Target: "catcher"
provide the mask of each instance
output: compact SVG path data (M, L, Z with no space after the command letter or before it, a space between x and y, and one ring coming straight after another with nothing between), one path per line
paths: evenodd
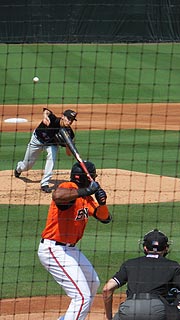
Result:
M76 117L77 113L74 111L69 109L64 111L61 117L58 117L50 110L44 107L43 112L43 119L42 121L32 134L31 139L27 147L23 162L22 160L18 162L14 171L15 178L19 178L22 172L30 170L33 166L38 158L41 152L46 151L47 153L46 162L43 176L41 182L41 190L49 194L52 190L49 186L49 182L51 178L54 167L59 146L66 148L66 154L70 157L71 152L65 142L59 131L60 127L65 127L69 134L72 140L74 140L74 133L71 127L74 120L77 121Z

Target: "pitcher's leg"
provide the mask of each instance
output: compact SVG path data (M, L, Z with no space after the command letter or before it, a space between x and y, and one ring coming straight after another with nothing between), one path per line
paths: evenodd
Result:
M43 144L40 143L34 135L33 133L30 141L27 147L23 161L20 161L17 163L16 170L19 173L30 170L31 169L38 158L43 149Z
M48 185L53 173L53 170L55 165L56 157L58 149L58 146L54 145L50 145L52 146L47 146L46 149L47 154L45 167L44 172L44 174L41 181L41 187Z

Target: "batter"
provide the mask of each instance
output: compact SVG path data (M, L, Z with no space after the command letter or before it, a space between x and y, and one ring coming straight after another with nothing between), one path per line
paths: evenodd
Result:
M39 258L42 264L53 277L58 284L63 288L67 295L71 298L71 302L64 316L58 319L71 320L81 320L85 319L90 309L100 283L97 273L90 262L75 244L82 238L87 223L90 216L92 216L103 223L108 223L112 220L106 204L106 193L95 180L96 177L96 169L93 163L86 161L85 164L91 176L94 180L90 183L86 175L83 171L79 163L75 163L71 171L70 181L61 183L57 189L53 192L52 201L49 208L46 226L42 233L42 238L40 242L38 253ZM94 194L96 200L90 195Z

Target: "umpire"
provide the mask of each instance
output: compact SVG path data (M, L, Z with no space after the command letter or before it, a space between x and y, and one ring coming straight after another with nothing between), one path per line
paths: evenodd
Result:
M103 289L103 296L106 316L106 320L175 320L180 319L180 313L178 310L178 305L180 298L178 294L171 304L167 299L170 289L175 288L180 291L180 265L175 261L170 260L165 257L168 253L169 247L167 235L155 229L145 234L143 241L143 248L145 256L130 259L123 263L119 270L105 285ZM113 318L112 314L112 310L113 294L116 289L122 286L127 283L127 297L126 301L120 304L118 311Z

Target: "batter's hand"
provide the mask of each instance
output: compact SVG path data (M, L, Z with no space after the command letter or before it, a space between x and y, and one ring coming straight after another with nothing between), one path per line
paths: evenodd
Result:
M95 196L96 199L100 206L101 205L105 205L106 203L107 196L105 191L102 189L100 188L96 191Z

